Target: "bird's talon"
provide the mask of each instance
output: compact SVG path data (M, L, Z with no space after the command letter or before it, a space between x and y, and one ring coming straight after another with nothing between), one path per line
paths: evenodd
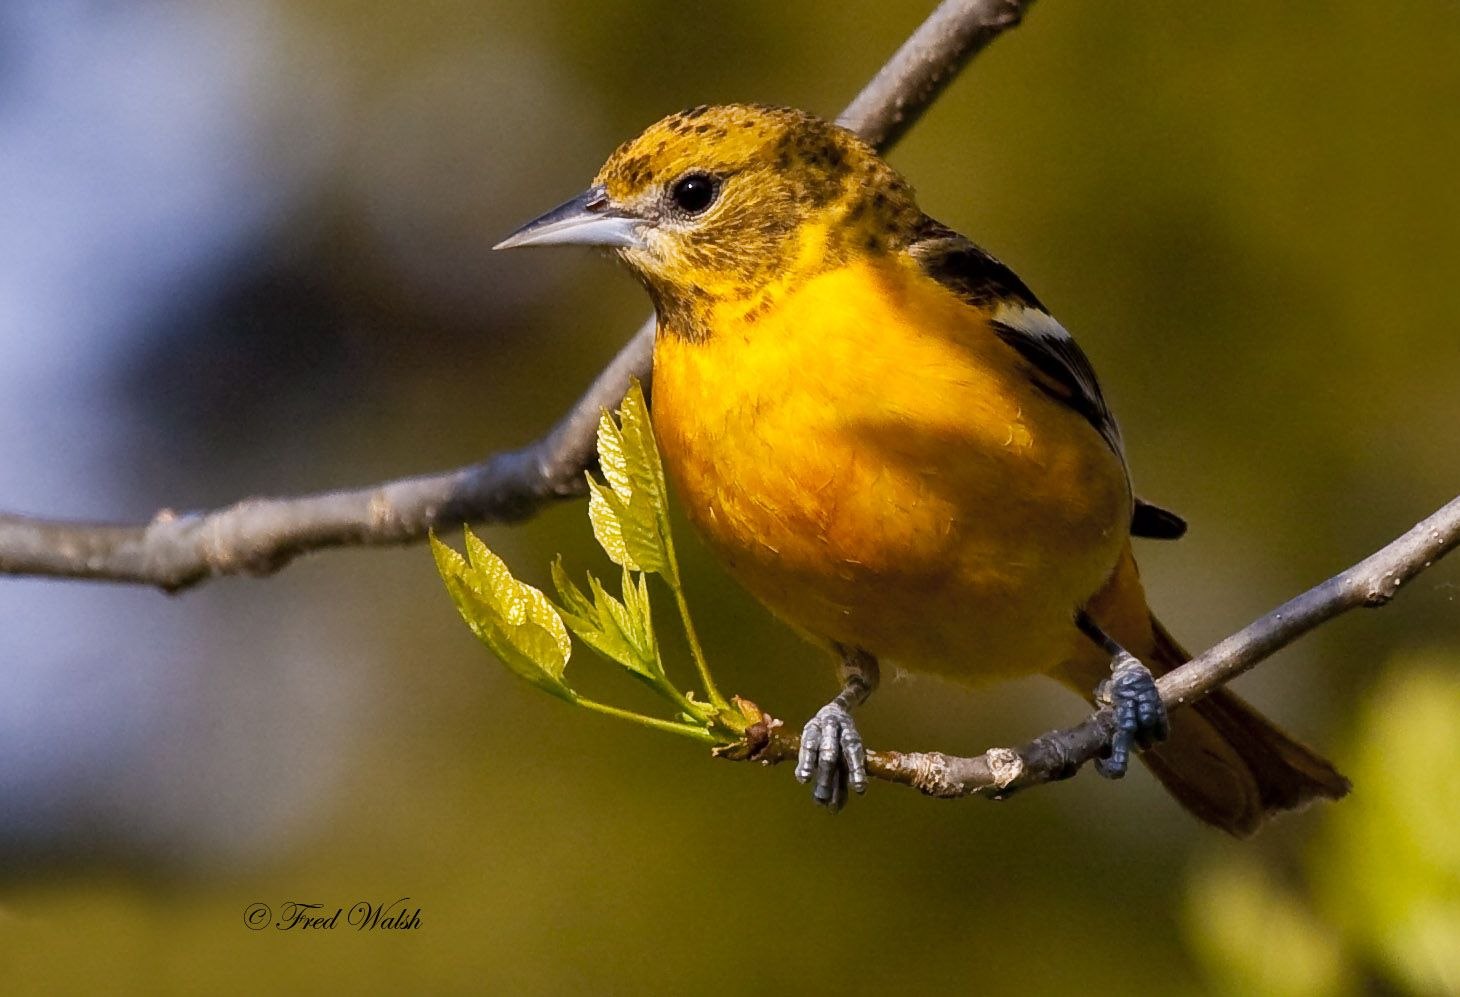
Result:
M1169 721L1154 678L1148 669L1127 652L1112 664L1112 676L1097 688L1097 699L1109 703L1115 714L1115 728L1107 754L1096 760L1096 769L1104 777L1114 779L1122 778L1128 769L1130 755L1134 749L1143 749L1169 736Z
M866 753L861 736L847 708L834 701L817 712L803 728L795 776L802 784L813 781L813 799L833 813L839 811L846 801L848 788L858 793L866 792Z

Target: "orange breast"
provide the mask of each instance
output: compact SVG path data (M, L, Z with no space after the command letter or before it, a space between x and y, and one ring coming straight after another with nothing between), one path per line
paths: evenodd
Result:
M1070 616L1107 578L1126 539L1129 496L1121 463L1086 421L1036 390L1017 367L1015 354L990 333L985 316L910 267L854 265L806 282L751 325L738 318L715 323L712 337L697 344L661 329L655 352L653 416L670 478L692 522L737 579L781 617L814 637L856 645L902 664L966 681L1048 670L1067 654L1073 634Z

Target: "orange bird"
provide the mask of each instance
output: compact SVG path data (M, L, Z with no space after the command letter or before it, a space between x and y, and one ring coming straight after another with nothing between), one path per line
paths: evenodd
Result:
M1189 658L1147 609L1130 537L1176 538L1186 529L1181 518L1134 497L1120 433L1085 353L1009 267L919 210L909 184L855 134L786 107L703 106L665 118L615 151L586 192L523 227L498 247L580 243L611 248L644 285L657 311L652 414L670 479L692 522L734 577L784 621L836 654L843 690L805 725L796 775L833 811L866 784L865 750L851 713L877 686L879 659L969 685L1038 673L1114 706L1119 727L1099 771L1119 778L1135 750L1177 800L1196 816L1237 835L1251 833L1269 814L1347 792L1348 783L1327 761L1283 733L1233 694L1221 689L1168 720L1152 679Z

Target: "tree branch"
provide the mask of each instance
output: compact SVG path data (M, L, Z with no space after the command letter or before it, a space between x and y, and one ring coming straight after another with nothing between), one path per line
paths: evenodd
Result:
M60 577L148 584L173 592L224 574L270 575L306 552L342 546L403 544L423 540L431 529L481 521L510 522L528 518L550 501L583 494L583 474L594 458L595 432L601 410L618 405L633 377L649 381L654 330L652 317L602 372L578 402L545 436L527 446L454 471L398 480L366 488L284 498L255 498L213 511L182 513L164 509L148 524L127 525L57 521L0 513L0 574ZM901 137L960 70L983 46L1018 22L1033 0L944 0L837 119L883 151Z
M1460 500L1459 496L1376 553L1282 605L1158 680L1162 699L1169 711L1192 703L1246 671L1314 628L1352 609L1384 606L1403 585L1460 545ZM936 752L868 752L868 773L874 778L911 786L930 796L951 798L982 794L998 799L1022 788L1067 778L1106 749L1115 726L1109 708L1098 710L1076 726L1046 733L1020 748L995 747L976 757L959 757ZM778 721L769 720L750 729L746 745L720 751L725 757L773 764L797 758L800 737L785 730Z

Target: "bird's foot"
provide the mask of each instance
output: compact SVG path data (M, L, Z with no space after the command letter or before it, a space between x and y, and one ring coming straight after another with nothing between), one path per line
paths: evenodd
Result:
M1098 700L1113 707L1116 727L1107 755L1095 761L1097 771L1106 778L1119 779L1126 773L1132 748L1144 749L1155 743L1166 739L1169 734L1169 719L1154 678L1147 667L1127 652L1122 651L1112 663L1112 676L1100 684L1096 694Z
M866 749L849 709L838 700L834 700L817 712L806 724L802 732L795 776L800 783L813 782L813 799L832 813L838 812L846 802L848 787L860 794L866 790Z

